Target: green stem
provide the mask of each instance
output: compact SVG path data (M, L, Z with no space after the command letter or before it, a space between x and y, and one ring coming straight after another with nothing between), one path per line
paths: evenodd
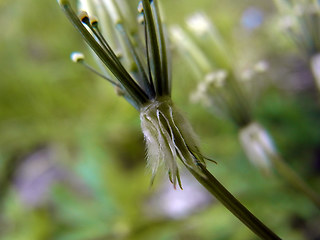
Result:
M244 206L215 178L204 166L200 165L199 164L199 168L202 174L200 174L192 168L185 165L194 177L211 193L232 213L260 238L266 240L281 239L258 219Z
M279 173L280 174L292 185L297 189L304 193L311 200L312 200L315 205L320 209L320 198L318 194L310 188L300 176L286 164L280 156L273 154L270 158L274 166Z

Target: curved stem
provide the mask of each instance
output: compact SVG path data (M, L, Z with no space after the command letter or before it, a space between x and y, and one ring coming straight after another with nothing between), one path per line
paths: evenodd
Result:
M200 174L189 166L185 165L194 177L212 194L232 213L260 238L266 240L281 239L258 219L227 190L204 166L200 165L199 164L199 168L202 174Z
M293 186L297 189L304 193L310 200L312 200L315 205L320 209L320 198L318 194L306 184L306 183L294 170L289 167L286 163L280 156L273 154L270 158L277 171Z

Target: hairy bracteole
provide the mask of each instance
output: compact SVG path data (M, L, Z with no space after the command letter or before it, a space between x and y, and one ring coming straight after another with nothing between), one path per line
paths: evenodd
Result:
M141 126L146 141L148 160L148 165L152 172L152 179L154 178L159 167L163 165L168 169L170 179L176 187L177 182L181 185L179 174L179 168L176 160L178 156L186 166L187 165L197 171L199 163L205 165L204 158L200 152L199 149L196 135L187 119L174 107L170 98L161 98L163 99L154 101L142 108L140 112Z

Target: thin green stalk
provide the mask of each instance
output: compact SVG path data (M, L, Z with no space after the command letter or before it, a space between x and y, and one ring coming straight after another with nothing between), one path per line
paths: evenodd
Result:
M156 32L158 33L159 41L159 45L161 62L162 66L161 66L163 82L162 80L162 87L164 95L168 95L170 94L169 87L168 65L167 60L167 49L164 32L161 19L160 16L159 6L158 1L153 1L153 4L151 5L155 18Z
M200 165L199 164L199 168L202 174L199 174L198 172L186 165L185 165L194 177L211 193L232 213L250 229L258 236L262 239L267 240L282 239L274 233L257 218L244 206L215 178L204 166Z
M293 170L286 164L280 156L273 154L270 158L276 169L291 185L302 192L320 209L320 198L318 194L306 184L304 180Z
M128 92L130 96L137 104L140 108L144 103L148 102L148 97L138 84L134 81L130 75L123 67L112 50L109 45L106 46L102 45L106 42L100 40L100 45L97 41L84 26L70 6L69 1L65 0L59 0L60 5L71 22L79 32L80 32L84 39L97 55L101 60L110 70L114 75L120 82ZM89 22L87 27L91 27Z
M156 28L153 16L152 11L149 0L142 0L144 14L146 23L145 24L147 28L147 33L149 41L150 47L151 58L153 63L154 72L154 76L153 76L155 81L156 93L159 96L163 96L163 92L162 73L162 67L160 53L157 35Z

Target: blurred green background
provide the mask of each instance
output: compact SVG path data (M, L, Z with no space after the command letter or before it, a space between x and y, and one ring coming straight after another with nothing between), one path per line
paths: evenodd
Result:
M138 112L123 99L116 96L111 86L85 69L69 61L69 54L74 51L88 52L85 44L61 11L55 0L0 0L0 39L0 240L48 240L149 239L162 240L226 239L239 240L258 239L185 172L182 177L184 190L174 190L164 173L157 176L154 186L150 187L150 174L145 168L145 153ZM276 11L271 1L255 0L227 1L209 0L162 0L163 8L168 24L183 24L186 17L198 10L206 12L214 22L240 63L253 62L262 59L269 61L270 67L264 79L266 87L255 108L255 116L270 131L282 156L316 191L320 192L320 104L307 64L293 46L277 28L275 19ZM189 96L199 81L173 48L173 99L189 118L200 137L204 154L217 161L218 165L208 164L210 171L257 216L284 239L320 239L320 211L302 195L277 176L265 178L246 159L237 138L237 130L230 122L219 119L207 112L203 107L190 103ZM261 24L253 28L247 21L251 22L247 9L256 9L261 15Z

